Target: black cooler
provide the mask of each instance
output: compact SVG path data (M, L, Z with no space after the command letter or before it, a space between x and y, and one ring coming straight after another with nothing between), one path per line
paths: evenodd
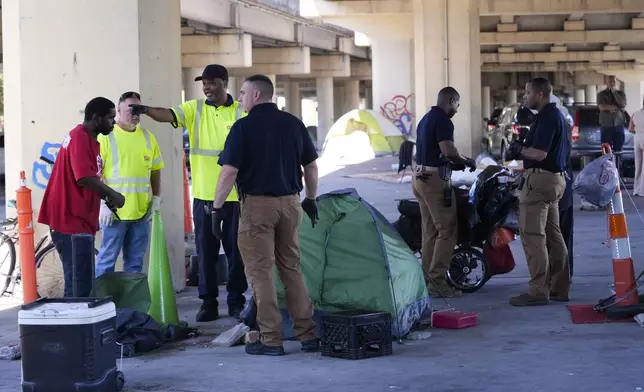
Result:
M21 339L22 369L22 392L113 392L121 389L117 365L117 350L115 330L116 316L115 306L110 297L104 298L64 298L52 299L44 298L23 306L19 312L19 323Z

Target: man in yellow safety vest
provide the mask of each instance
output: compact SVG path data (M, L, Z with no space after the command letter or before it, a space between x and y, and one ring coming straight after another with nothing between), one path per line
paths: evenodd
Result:
M170 123L175 127L188 131L190 143L190 160L192 179L193 215L199 272L199 296L203 303L196 317L197 322L213 321L219 317L217 297L219 293L217 274L217 264L219 256L220 242L213 234L211 214L215 192L221 168L217 161L233 123L246 114L241 105L227 93L228 73L226 67L216 64L206 66L203 72L195 81L201 81L206 99L196 99L188 101L172 109L152 107L137 104L131 105L134 113L144 113L156 121ZM220 211L223 217L223 235L221 241L228 261L227 302L229 316L238 318L245 304L244 294L248 287L243 264L239 254L237 242L237 233L240 207L238 193L233 189Z
M118 105L119 118L113 132L108 135L100 135L98 139L100 146L100 154L104 165L103 176L104 183L124 195L126 200L124 206L115 212L120 220L116 220L114 215L103 200L98 218L102 231L102 241L96 264L96 278L107 272L113 272L119 253L123 250L124 271L141 273L150 235L150 223L153 213L160 209L160 171L164 165L157 141L153 134L138 125L140 121L139 115L132 113L131 104L140 104L140 95L135 92L126 92L120 97Z

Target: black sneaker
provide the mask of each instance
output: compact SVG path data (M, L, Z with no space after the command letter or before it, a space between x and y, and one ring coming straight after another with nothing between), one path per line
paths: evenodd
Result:
M301 350L305 352L314 352L318 351L320 347L320 343L318 339L314 338L309 340L303 341L301 343Z
M196 322L207 322L216 320L219 318L218 305L213 303L205 302L205 300L202 304L200 309L196 316Z
M245 345L245 350L247 354L254 355L280 356L286 355L283 346L276 346L278 347L264 345L261 341L256 341L258 342L249 343Z

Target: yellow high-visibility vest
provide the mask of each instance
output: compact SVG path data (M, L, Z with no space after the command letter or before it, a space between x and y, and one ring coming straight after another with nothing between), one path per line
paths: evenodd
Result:
M190 162L192 178L192 197L208 201L213 201L221 168L218 163L219 155L223 150L226 139L233 124L239 119L246 115L240 103L234 100L229 106L222 105L217 107L205 104L205 99L199 99L186 102L172 109L177 119L176 127L180 127L188 131L190 143ZM225 201L239 201L237 192L234 188Z
M162 169L164 165L157 141L153 134L139 126L132 132L126 131L115 125L113 132L108 135L99 135L98 140L100 144L100 152L104 167L103 172L103 182L116 191L124 195L126 201L123 207L116 212L121 220L137 220L142 218L147 211L151 196L150 172Z

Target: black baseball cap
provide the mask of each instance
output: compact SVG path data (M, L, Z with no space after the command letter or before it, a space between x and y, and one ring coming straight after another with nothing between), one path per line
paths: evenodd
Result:
M209 80L217 78L227 81L228 79L228 73L226 67L218 64L210 64L203 69L202 75L195 78L195 81L200 81L204 79Z

